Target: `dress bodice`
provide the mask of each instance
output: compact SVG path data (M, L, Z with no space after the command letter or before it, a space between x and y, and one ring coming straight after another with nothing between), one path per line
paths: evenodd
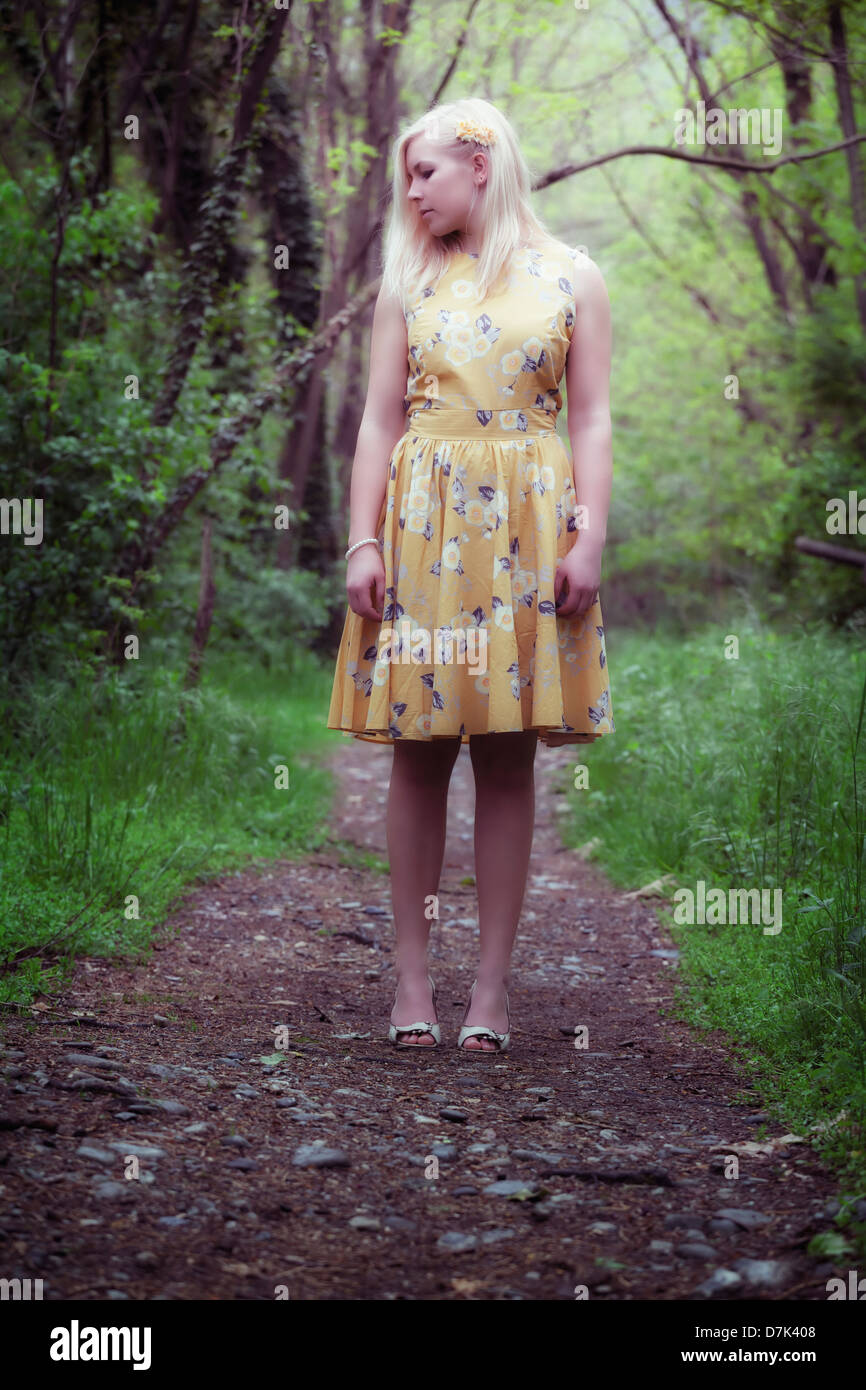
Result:
M576 251L563 247L561 251L523 248L514 253L510 269L502 276L501 287L478 304L475 280L476 253L456 252L436 284L427 285L405 312L408 342L407 411L446 409L474 409L482 426L496 414L500 423L520 430L520 412L528 408L546 408L554 418L563 404L559 387L575 321L574 270Z

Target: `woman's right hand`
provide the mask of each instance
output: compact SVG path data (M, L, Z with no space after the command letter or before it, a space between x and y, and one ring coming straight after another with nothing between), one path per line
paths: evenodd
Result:
M368 544L361 547L350 556L347 565L346 585L349 604L352 611L360 617L376 621L382 621L382 605L385 587L385 570L383 558L377 546Z

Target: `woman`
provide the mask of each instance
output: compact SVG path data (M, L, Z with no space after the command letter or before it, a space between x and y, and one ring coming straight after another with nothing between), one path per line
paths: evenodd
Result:
M435 989L426 967L430 904L437 892L444 852L448 785L461 742L468 742L476 786L475 854L481 954L457 1046L494 1055L510 1047L509 965L525 889L534 825L534 757L539 736L549 745L590 742L614 730L598 587L612 482L609 388L611 331L608 296L595 262L551 237L530 206L530 176L511 126L497 108L478 98L436 107L404 130L394 143L393 206L372 333L368 393L352 470L346 587L349 601L336 667L327 727L394 746L387 819L398 980L388 1037L399 1046L432 1047L440 1042ZM574 470L554 427L565 375Z

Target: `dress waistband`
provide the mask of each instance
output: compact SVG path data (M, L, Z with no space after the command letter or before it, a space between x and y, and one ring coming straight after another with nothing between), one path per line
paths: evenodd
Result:
M546 408L525 406L506 409L489 409L433 406L429 409L417 408L408 413L406 419L406 433L440 438L499 439L518 439L527 434L535 436L555 433L557 412Z

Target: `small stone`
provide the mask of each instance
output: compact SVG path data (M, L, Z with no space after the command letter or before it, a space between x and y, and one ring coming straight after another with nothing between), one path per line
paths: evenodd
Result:
M475 1235L456 1232L446 1232L438 1238L436 1243L438 1248L454 1253L465 1252L476 1248L478 1241Z
M707 1224L707 1230L708 1234L723 1235L735 1234L739 1228L735 1223L729 1220L721 1218L713 1218Z
M147 1160L156 1160L166 1156L166 1151L158 1146L132 1143L125 1141L108 1141L108 1147L124 1157L131 1156Z
M309 1145L303 1145L296 1150L292 1160L294 1166L328 1167L343 1166L349 1166L350 1160L344 1151L323 1146Z
M117 1071L121 1064L110 1059L97 1056L93 1054L81 1054L73 1052L65 1053L65 1060L81 1065L92 1070L98 1069L103 1070Z
M701 1242L695 1241L682 1244L676 1248L675 1254L682 1258L688 1258L704 1260L711 1260L716 1258L716 1253L708 1244Z
M350 1218L348 1225L357 1230L381 1230L381 1222L374 1217L361 1214Z
M152 1022L160 1027L164 1027L170 1025L170 1020L168 1017L158 1014L154 1014L152 1017Z
M112 1181L103 1181L98 1184L94 1190L94 1195L96 1198L109 1200L121 1197L129 1190L129 1184L127 1183Z
M516 1231L511 1228L502 1228L483 1232L481 1236L481 1243L484 1245L492 1244L502 1240L511 1238L516 1235Z
M790 1276L790 1266L788 1262L781 1260L760 1260L743 1258L733 1263L733 1269L742 1276L749 1285L767 1288L777 1288L785 1284Z
M242 1135L229 1135L221 1138L219 1142L225 1146L240 1148L249 1147L250 1141Z
M152 1101L153 1107L167 1115L184 1116L189 1115L190 1111L188 1107L182 1103L171 1099Z
M672 1213L665 1217L663 1225L667 1229L680 1228L701 1231L702 1225L702 1218L696 1215L689 1213Z
M76 1155L90 1161L98 1163L102 1165L113 1164L117 1162L117 1155L110 1150L96 1146L83 1144L76 1151Z
M464 1123L469 1119L468 1113L454 1107L446 1106L439 1110L439 1117L443 1119L459 1123Z
M245 1171L257 1171L260 1165L254 1159L245 1157L240 1157L228 1161L226 1165L229 1168Z
M154 1252L145 1250L137 1253L134 1258L136 1264L143 1268L155 1268L159 1263L158 1258Z
M499 1180L483 1188L484 1194L493 1195L513 1196L519 1193L531 1196L540 1190L536 1187L532 1187L523 1181L519 1180Z
M476 1187L468 1185L461 1185L463 1186L455 1187L452 1191L452 1196L456 1197L461 1196L473 1196L478 1194L478 1190Z
M168 1228L176 1228L182 1226L187 1222L188 1218L186 1214L177 1214L175 1215L158 1217L158 1224Z
M716 1217L732 1221L744 1229L753 1229L767 1223L770 1219L767 1215L751 1209L724 1208L713 1213Z
M720 1268L715 1271L695 1289L695 1294L702 1297L711 1298L736 1291L742 1284L741 1276L732 1270Z

